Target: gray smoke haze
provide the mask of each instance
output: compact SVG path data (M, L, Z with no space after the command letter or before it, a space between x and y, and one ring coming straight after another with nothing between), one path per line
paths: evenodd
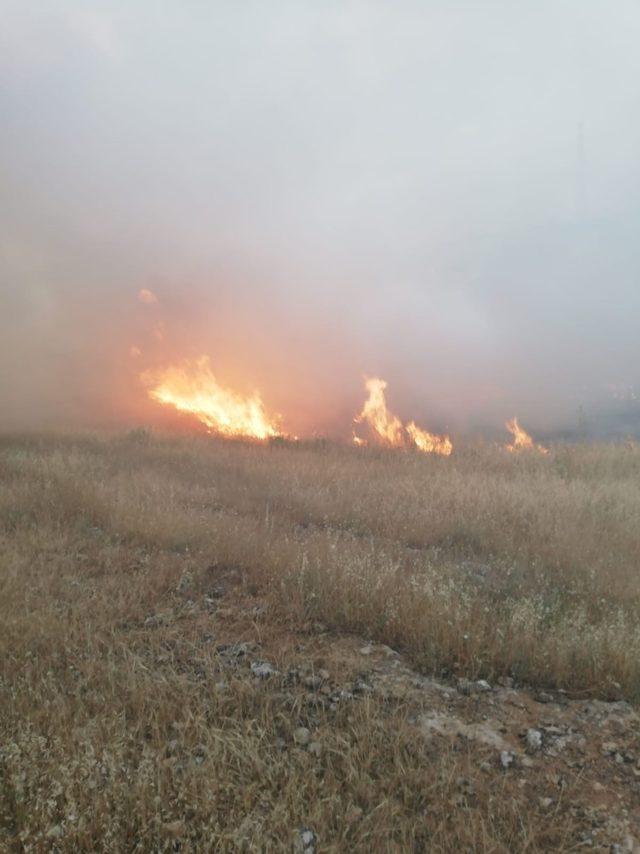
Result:
M596 0L363 2L299 0L228 2L85 2L0 2L0 88L2 180L0 215L0 427L134 423L155 417L138 377L147 368L207 353L220 381L247 391L258 388L292 431L347 432L364 398L363 373L388 379L390 404L403 417L455 431L501 424L512 413L541 431L575 423L578 406L595 411L638 383L640 367L640 6L636 0ZM157 304L138 301L144 287L158 295Z

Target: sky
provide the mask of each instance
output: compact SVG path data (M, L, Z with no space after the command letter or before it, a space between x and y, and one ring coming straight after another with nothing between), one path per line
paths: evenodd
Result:
M220 382L248 393L257 390L292 432L346 434L365 397L363 375L386 378L390 403L401 417L453 432L492 429L514 414L542 431L575 424L578 411L606 407L638 387L640 366L640 4L635 0L484 0L400 0L377 2L294 0L92 2L0 0L0 429L147 423L159 416L140 378L145 371L207 355Z

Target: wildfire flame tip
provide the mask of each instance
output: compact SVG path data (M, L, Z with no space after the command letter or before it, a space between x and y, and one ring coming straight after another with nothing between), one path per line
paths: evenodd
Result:
M548 454L548 449L541 445L535 443L530 435L521 426L518 421L517 416L513 416L513 418L509 419L505 424L508 431L513 435L513 439L512 443L505 446L508 451L512 453L523 451L535 450L543 454Z
M387 408L384 391L387 387L387 381L377 377L365 377L365 386L369 395L361 412L353 419L356 424L366 423L380 442L393 447L405 447L410 444L423 453L433 453L448 456L452 453L453 446L449 437L432 434L421 428L412 420L405 426L400 419ZM354 431L352 441L357 445L367 445L366 440L358 436Z
M257 440L265 440L278 437L289 438L279 428L280 416L267 414L260 394L256 392L249 396L244 396L220 385L211 368L209 359L206 355L178 366L171 366L156 374L147 373L142 375L142 381L151 386L148 393L151 398L162 404L171 406L181 412L192 414L211 432L227 437L242 437Z

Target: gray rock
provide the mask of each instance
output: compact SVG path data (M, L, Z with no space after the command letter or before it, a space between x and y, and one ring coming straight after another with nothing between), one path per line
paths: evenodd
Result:
M314 854L315 850L315 843L316 839L315 834L311 829L303 828L298 833L295 840L294 847L296 854Z
M500 763L504 769L508 769L514 764L515 758L514 754L511 752L503 749L500 753Z
M274 675L278 672L272 665L267 662L251 662L251 672L257 677L261 679L267 679Z
M540 750L542 746L542 735L540 731L531 728L526 731L526 742L527 750L532 753Z
M298 727L293 733L293 739L295 743L301 746L306 746L310 741L311 736L309 730L305 727Z

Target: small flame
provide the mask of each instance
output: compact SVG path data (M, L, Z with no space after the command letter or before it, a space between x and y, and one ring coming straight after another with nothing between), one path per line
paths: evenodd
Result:
M226 437L242 437L262 440L283 435L278 428L279 417L267 415L259 392L247 397L220 386L213 373L207 356L203 356L193 362L187 362L182 366L172 366L156 375L146 374L142 376L143 381L154 385L148 392L152 399L186 413L192 414L211 431Z
M382 443L394 447L402 447L412 443L420 452L441 454L447 456L451 454L453 446L449 437L432 434L420 428L412 421L405 427L397 416L390 412L387 407L384 392L387 386L385 381L379 378L366 378L365 383L369 396L365 403L361 412L354 420L356 424L366 423ZM353 443L360 446L367 444L366 440L361 438L354 431L353 436Z
M408 434L420 451L428 453L435 453L448 456L452 453L453 445L449 437L432 434L418 427L412 420L405 428Z
M367 423L383 442L392 446L402 446L404 442L403 427L402 422L387 409L384 392L387 384L384 380L377 378L368 378L364 382L369 395L360 414L354 419L356 423Z
M506 422L505 426L513 436L513 442L505 446L508 451L515 452L526 450L535 450L544 454L548 454L548 449L541 445L535 444L531 436L520 426L516 416Z

